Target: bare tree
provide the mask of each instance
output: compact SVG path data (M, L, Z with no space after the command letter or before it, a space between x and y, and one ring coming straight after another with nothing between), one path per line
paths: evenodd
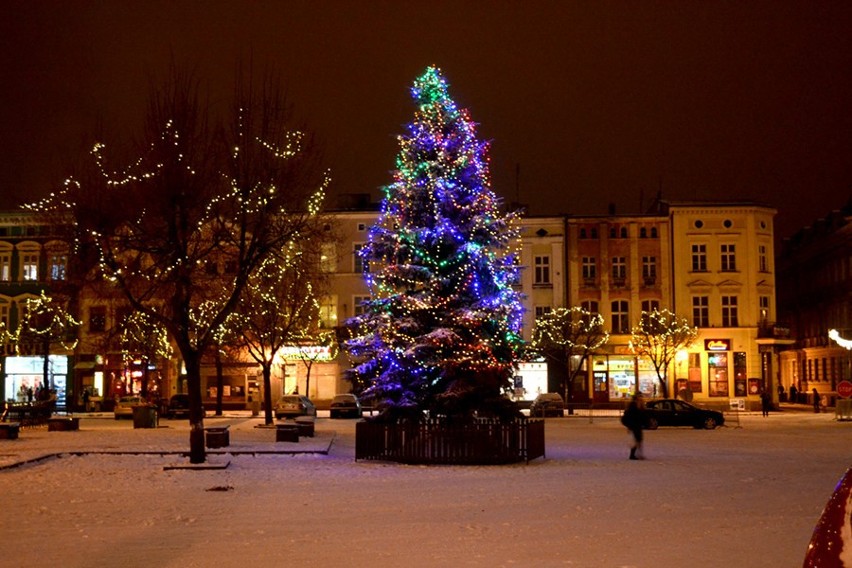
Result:
M574 384L584 368L584 363L590 355L608 342L610 334L605 330L603 317L599 314L594 314L580 307L557 308L537 318L532 336L532 349L550 359L567 372L564 388L566 401L573 400Z
M16 326L7 331L8 340L16 353L38 353L43 359L43 372L42 389L51 389L50 376L50 353L55 348L61 348L67 351L73 350L77 342L77 329L80 324L67 309L67 302L47 295L42 291L39 296L28 298L22 302Z
M197 81L189 74L174 70L150 98L145 127L137 145L138 157L120 170L109 167L104 145L98 143L93 151L93 168L65 186L64 201L98 248L101 270L120 291L133 309L165 328L179 351L186 370L190 410L190 461L197 464L206 460L200 368L203 354L209 350L215 333L235 308L252 274L270 256L292 242L313 239L315 220L328 179L318 167L308 137L290 126L289 111L276 81L266 78L258 84L238 76L233 107L224 121L218 123L201 101Z
M129 313L119 324L120 330L120 343L126 364L137 359L141 361L142 371L141 389L140 393L143 398L147 398L149 391L149 363L170 359L173 351L169 336L165 328L145 314L138 312Z
M273 424L271 380L271 370L281 348L305 338L307 332L315 327L319 316L319 304L313 281L321 286L319 275L311 258L294 244L281 255L269 258L250 279L237 309L227 320L226 325L237 344L244 348L261 367L264 392L264 415L266 424Z
M650 312L642 312L639 324L632 329L631 345L636 353L649 359L654 367L664 396L668 394L667 372L678 351L690 347L697 335L697 328L690 326L688 318L679 317L668 309L654 310Z
M299 342L294 345L296 349L295 356L304 364L306 371L306 383L305 394L309 397L310 389L311 372L314 364L320 361L332 360L336 358L339 352L339 347L335 331L331 330L321 330L317 329L307 333Z

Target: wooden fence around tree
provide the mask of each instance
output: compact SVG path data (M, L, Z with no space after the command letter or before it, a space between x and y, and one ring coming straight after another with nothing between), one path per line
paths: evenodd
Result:
M454 464L483 465L512 463L531 460L545 456L544 421L519 418L509 422L486 419L460 423L448 422L441 419L433 419L416 422L383 423L378 421L361 421L356 424L356 459L390 461L412 464Z

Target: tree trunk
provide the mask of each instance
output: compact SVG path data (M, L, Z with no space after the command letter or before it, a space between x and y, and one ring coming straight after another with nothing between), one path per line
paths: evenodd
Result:
M305 396L310 397L310 379L311 369L314 361L310 361L306 363L306 381Z
M188 395L189 399L190 445L190 463L196 464L206 462L206 455L204 433L204 413L202 401L200 371L201 354L195 350L184 354L184 362L186 367Z
M47 389L48 395L50 390L49 371L50 341L47 338L43 343L42 347L43 349L43 389ZM47 397L45 395L45 400Z
M215 351L215 361L217 384L217 390L215 416L222 416L223 412L222 408L223 386L223 365L220 352L217 345Z
M264 395L264 407L265 425L273 425L272 404L271 381L271 363L264 362L261 366L262 368Z

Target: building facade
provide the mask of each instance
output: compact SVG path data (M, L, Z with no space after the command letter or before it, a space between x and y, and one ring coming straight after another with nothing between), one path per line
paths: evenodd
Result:
M756 402L761 390L790 384L786 373L807 373L809 383L817 377L834 377L838 363L823 362L815 350L809 367L783 351L793 342L776 321L776 284L773 242L773 209L754 204L660 203L653 214L633 215L521 217L521 239L516 248L520 274L516 287L522 293L525 311L522 336L529 340L537 317L557 307L579 306L603 316L612 339L586 363L585 379L570 400L601 403L623 400L637 389L651 396L684 396L724 406L733 398ZM73 353L64 353L65 373L70 407L80 403L79 396L85 388L107 401L121 394L138 392L143 381L161 399L185 390L178 355L127 361L112 331L129 310L106 284L87 287L76 301L80 340ZM377 205L359 202L358 206L328 212L328 241L323 245L320 263L329 280L328 293L321 301L320 330L332 332L346 319L358 314L369 293L364 278L365 267L357 251L367 243L369 229L378 217ZM67 273L68 249L45 228L38 228L26 213L3 217L0 247L0 317L12 324L18 301L48 289ZM297 391L321 403L351 388L341 377L350 364L345 354L325 345L304 346L313 355L309 363L293 349L282 351L272 377L273 397ZM698 328L698 340L680 353L667 373L668 389L664 393L649 362L635 354L630 335L642 313L656 309L669 309ZM235 357L224 362L223 401L226 407L244 408L260 396L260 368L245 358ZM558 372L543 380L542 361L523 365L516 380L522 398L533 398L538 391L559 389ZM26 373L18 372L18 363L7 354L2 362L5 398L14 397ZM205 404L214 405L218 392L216 362L205 360L201 378ZM849 232L844 233L848 252Z
M829 338L829 330L836 330L841 338L852 339L852 243L852 202L802 230L783 243L778 257L779 275L779 302L782 320L786 322L796 340L795 345L781 355L781 382L789 393L791 385L797 387L800 402L813 402L813 390L829 401L834 397L838 381L852 379L852 361L848 350Z

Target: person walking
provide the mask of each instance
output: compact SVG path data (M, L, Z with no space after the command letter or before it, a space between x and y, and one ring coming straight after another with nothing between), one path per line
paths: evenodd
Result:
M771 398L767 389L762 389L760 394L762 414L763 417L767 417L771 408Z
M798 402L798 391L795 385L796 384L791 384L789 391L789 401L794 404Z
M633 439L630 452L629 459L634 460L644 459L643 450L643 432L646 422L643 398L641 392L637 391L633 396L631 401L622 416L621 422L629 431L632 435Z
M814 413L819 413L820 411L820 396L818 391L815 387L812 390Z

